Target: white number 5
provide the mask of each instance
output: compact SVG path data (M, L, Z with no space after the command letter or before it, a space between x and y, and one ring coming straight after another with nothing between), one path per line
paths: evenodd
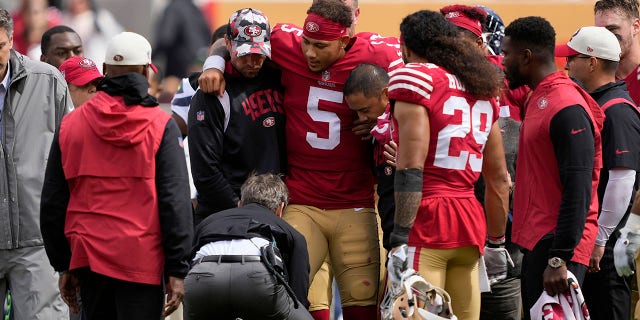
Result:
M471 107L464 98L460 97L452 96L444 104L443 113L447 115L454 115L456 110L462 111L462 120L460 124L449 124L440 131L438 135L434 165L443 168L458 170L464 170L468 161L471 168L474 172L480 172L482 168L482 154L478 155L470 155L469 150L459 150L459 155L456 156L450 155L451 138L465 138L471 131L477 144L481 144L483 150L491 129L491 121L493 117L493 109L489 101L479 100ZM482 129L482 114L486 115L484 127Z
M307 111L309 115L314 121L326 123L328 124L328 138L320 138L316 132L307 132L306 136L306 140L313 148L325 150L332 150L338 146L340 142L340 120L337 114L329 111L319 110L318 105L320 100L324 100L341 104L343 100L343 93L338 91L334 91L326 89L314 87L310 87L309 95L307 105Z

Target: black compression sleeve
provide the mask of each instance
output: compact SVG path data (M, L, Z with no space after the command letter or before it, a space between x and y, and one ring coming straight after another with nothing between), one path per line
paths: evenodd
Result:
M562 197L554 240L549 251L549 257L559 257L566 261L571 260L575 248L581 239L591 200L592 184L592 175L595 153L593 128L590 118L584 109L577 104L563 109L554 116L550 124L550 136L553 144L558 165L560 181L562 185Z

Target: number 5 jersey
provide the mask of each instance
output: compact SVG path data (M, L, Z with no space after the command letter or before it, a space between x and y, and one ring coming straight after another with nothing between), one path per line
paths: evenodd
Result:
M370 140L365 141L353 133L353 123L358 117L348 107L342 94L344 83L352 69L362 63L374 63L388 70L402 66L402 61L395 48L385 45L375 45L364 39L357 37L352 38L344 56L321 73L311 72L308 68L306 59L301 49L302 29L290 24L278 24L273 28L271 36L272 58L282 69L282 83L285 87L284 104L286 119L286 130L288 166L287 185L290 192L290 203L309 205L324 209L333 209L367 207L373 207L373 176L371 168Z

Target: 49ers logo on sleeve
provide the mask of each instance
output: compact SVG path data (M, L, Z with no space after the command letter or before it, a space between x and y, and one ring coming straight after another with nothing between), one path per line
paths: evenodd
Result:
M260 26L256 25L249 25L244 28L244 33L249 36L252 37L256 37L262 34L262 29Z
M264 120L263 121L263 126L266 127L270 127L274 126L276 122L274 117L269 117Z

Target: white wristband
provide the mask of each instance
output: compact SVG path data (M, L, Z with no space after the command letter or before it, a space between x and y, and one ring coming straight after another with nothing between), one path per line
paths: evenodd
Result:
M212 55L207 58L203 66L203 71L214 68L224 73L225 69L226 62L224 58L216 55Z

